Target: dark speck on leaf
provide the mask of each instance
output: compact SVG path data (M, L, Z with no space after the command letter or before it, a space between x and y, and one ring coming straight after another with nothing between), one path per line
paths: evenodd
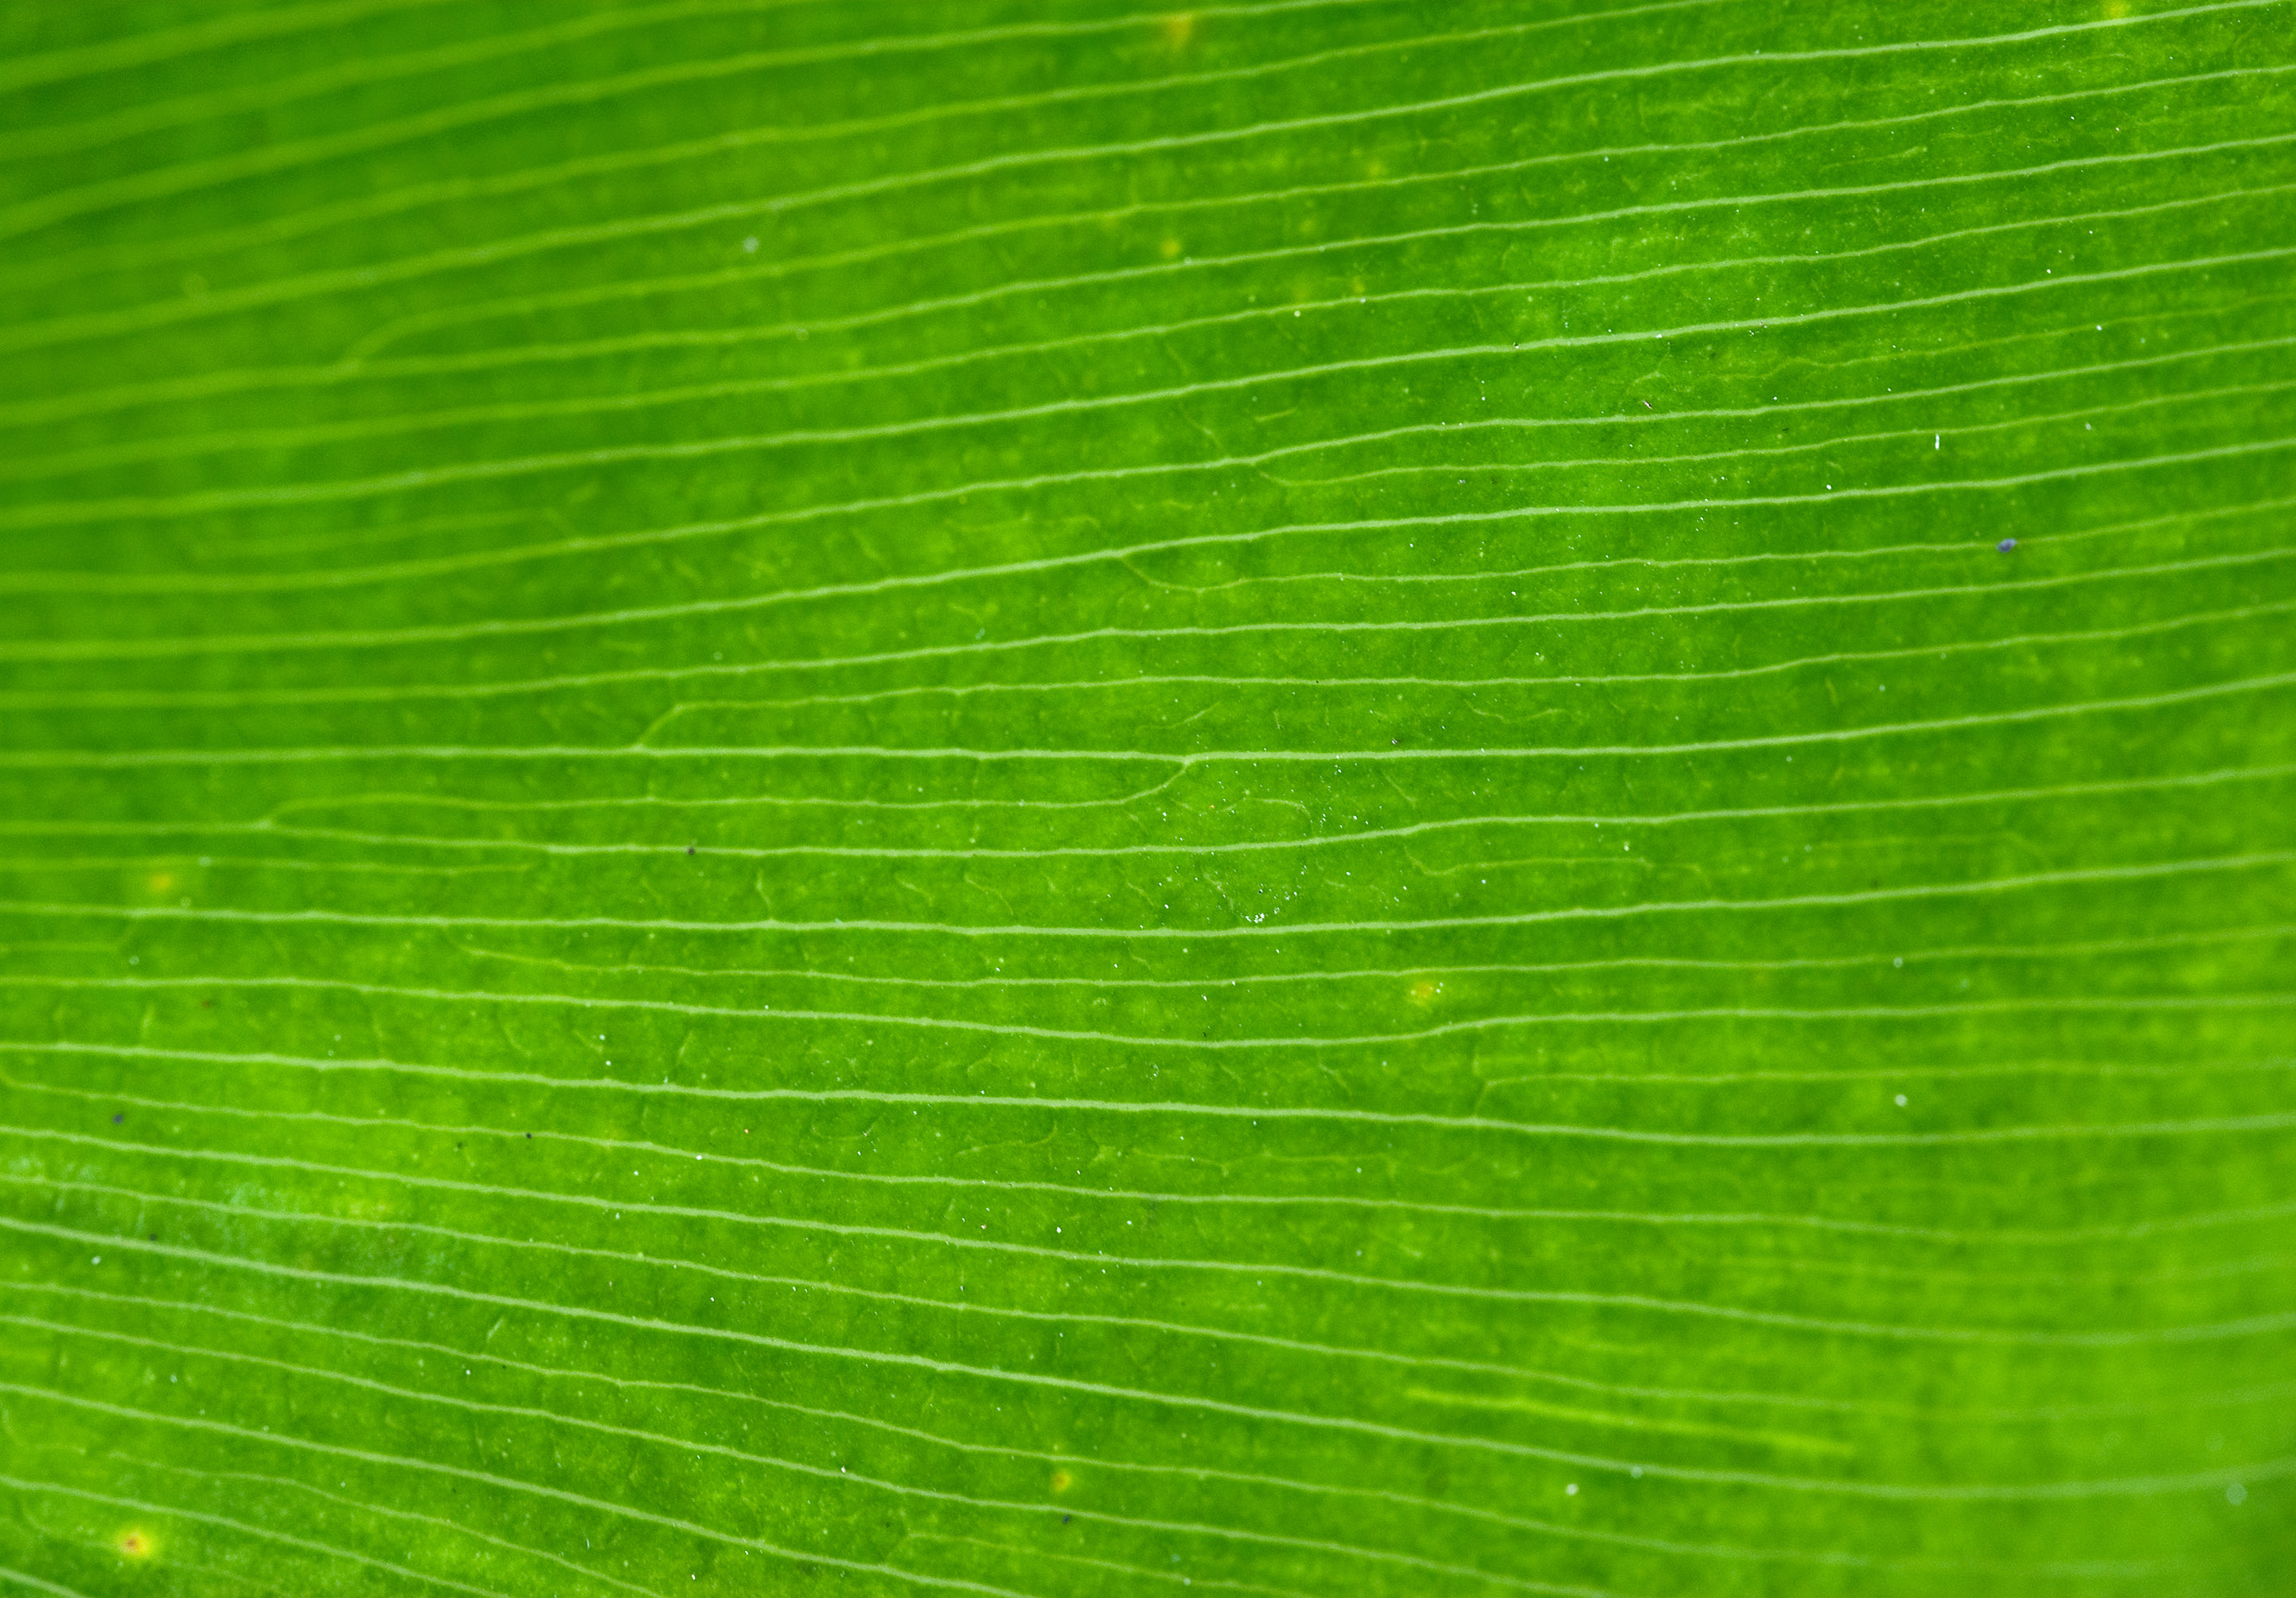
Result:
M111 1119L115 1125L124 1122L124 1113L115 1113Z
M2017 547L2017 540L2013 537L2004 537L1996 546L1998 553L2012 553Z
M1062 1520L1062 1524L1065 1525L1070 1523L1072 1517L1064 1513Z
M686 851L689 856L695 855L696 851L696 847L690 844Z
M528 1140L531 1140L533 1135L529 1132L524 1135Z

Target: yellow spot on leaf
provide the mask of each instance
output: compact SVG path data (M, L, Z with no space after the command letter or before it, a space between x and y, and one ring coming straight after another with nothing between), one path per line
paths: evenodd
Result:
M1168 46L1176 50L1185 47L1192 39L1197 20L1193 13L1176 13L1163 18L1161 29L1165 40Z
M148 881L149 890L155 894L164 893L173 887L176 880L172 873L162 873L153 874Z
M1181 242L1176 238L1166 238L1160 242L1160 250L1164 258L1170 259L1177 258L1180 253L1182 247Z
M129 1559L141 1560L149 1558L153 1551L153 1544L150 1536L140 1529L132 1528L122 1532L117 1540L117 1545L122 1555Z
M1409 991L1409 997L1414 1003L1423 1005L1430 1004L1441 993L1442 984L1431 979L1423 979L1412 986Z
M1057 1470L1053 1472L1050 1480L1051 1489L1056 1494L1064 1493L1072 1484L1072 1476L1065 1470Z

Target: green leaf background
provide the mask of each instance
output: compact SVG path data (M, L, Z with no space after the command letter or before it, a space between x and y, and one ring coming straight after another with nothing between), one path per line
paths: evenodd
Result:
M2296 1552L2296 1096L2290 1092L2296 817L2296 12L2287 4L1275 0L1159 16L1106 1L13 3L0 25L0 1588L53 1594L2282 1594Z

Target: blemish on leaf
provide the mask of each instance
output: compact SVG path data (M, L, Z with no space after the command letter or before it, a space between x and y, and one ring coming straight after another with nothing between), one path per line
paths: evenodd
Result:
M1414 1004L1424 1005L1431 1003L1442 992L1442 984L1431 979L1423 979L1408 988L1408 996Z
M1172 14L1163 18L1161 29L1166 44L1174 50L1181 49L1190 43L1194 31L1197 19L1193 13L1184 12Z
M122 1532L117 1540L117 1545L122 1555L129 1559L139 1560L149 1558L153 1551L153 1543L149 1535L140 1529L132 1528Z
M1064 1493L1072 1484L1073 1478L1066 1470L1055 1470L1052 1474L1050 1480L1052 1491L1056 1494Z

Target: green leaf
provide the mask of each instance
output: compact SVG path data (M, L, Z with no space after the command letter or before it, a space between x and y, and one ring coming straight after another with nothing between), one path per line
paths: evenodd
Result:
M2290 4L1266 0L1156 16L1111 4L117 0L0 17L0 1589L53 1594L2277 1594L2295 1553L2296 955L2296 39Z

